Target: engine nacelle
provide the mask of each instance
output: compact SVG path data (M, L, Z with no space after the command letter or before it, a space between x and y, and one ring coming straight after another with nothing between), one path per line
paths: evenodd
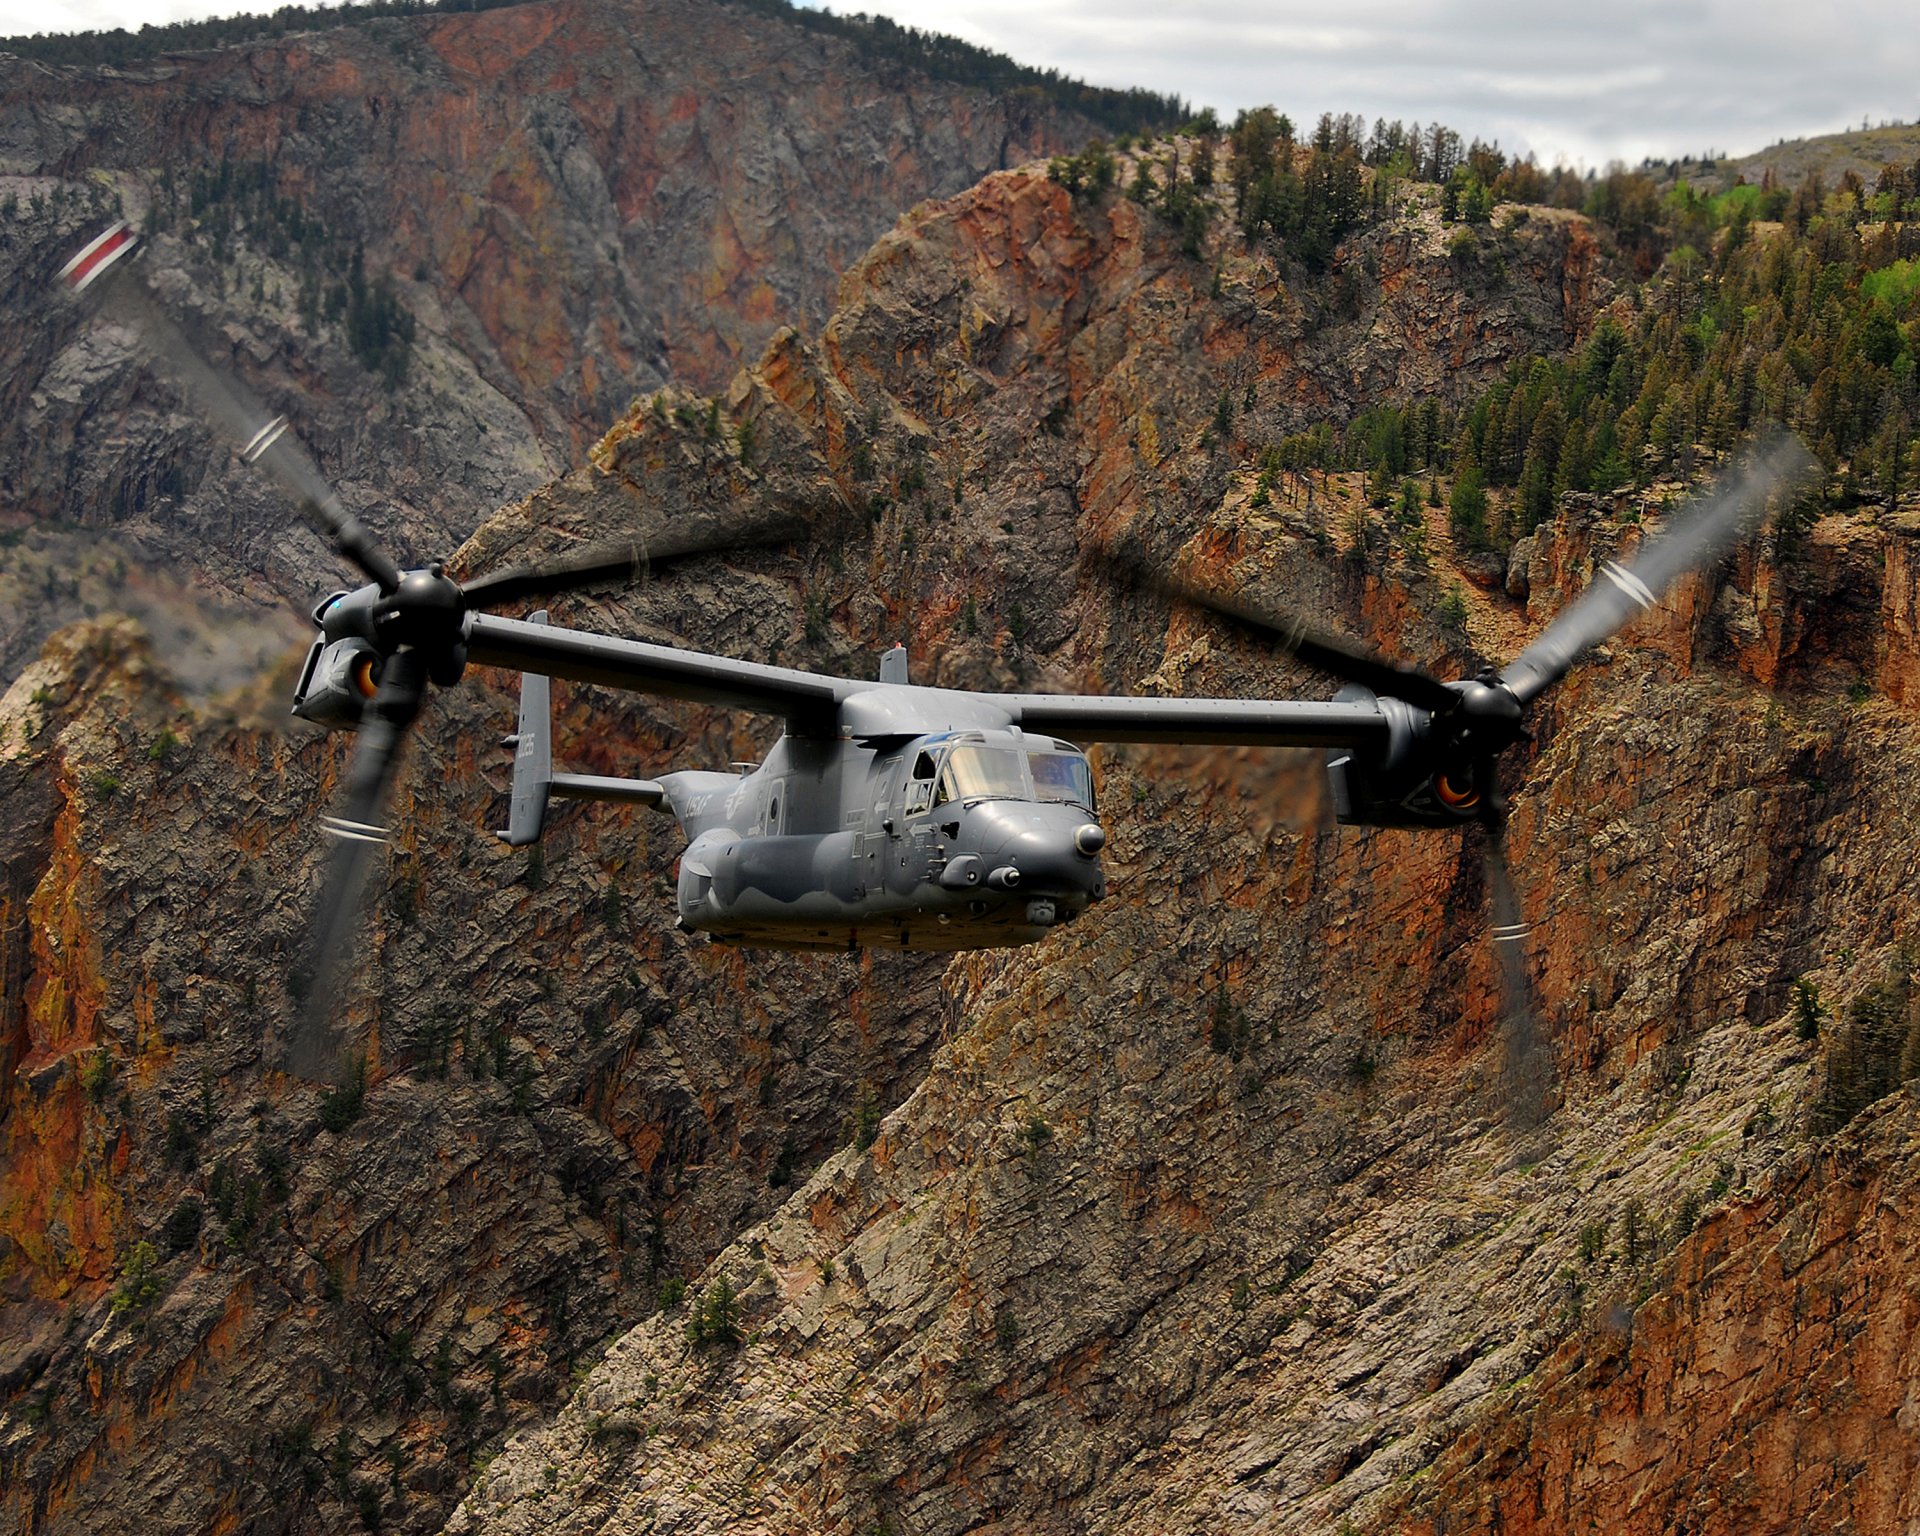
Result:
M382 658L372 644L355 636L333 641L316 640L308 653L291 709L295 715L332 728L354 728L360 724L365 707L378 689Z
M1470 748L1463 730L1436 728L1434 714L1396 698L1376 695L1357 685L1346 685L1334 696L1338 702L1373 702L1387 719L1390 734L1385 748L1375 755L1350 747L1329 750L1328 772L1338 820L1345 825L1455 827L1481 816L1483 799L1494 787L1480 781L1492 759Z

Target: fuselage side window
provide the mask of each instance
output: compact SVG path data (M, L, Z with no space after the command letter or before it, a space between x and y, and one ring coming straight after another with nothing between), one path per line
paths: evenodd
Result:
M899 771L900 757L896 754L877 760L872 775L873 810L876 820L884 815L891 801L891 793L895 782L891 776Z

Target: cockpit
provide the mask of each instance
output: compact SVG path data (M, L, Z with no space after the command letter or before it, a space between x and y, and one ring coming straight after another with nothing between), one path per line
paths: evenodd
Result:
M1079 806L1091 813L1097 813L1094 782L1090 764L1084 755L1064 742L1055 741L1049 750L1029 749L1026 754L1028 767L1033 781L1036 799Z
M990 799L1034 800L1080 806L1091 815L1097 811L1092 770L1084 754L1068 743L1042 736L1003 741L961 738L952 742L930 741L916 751L908 780L905 811L910 815L949 803L969 804Z

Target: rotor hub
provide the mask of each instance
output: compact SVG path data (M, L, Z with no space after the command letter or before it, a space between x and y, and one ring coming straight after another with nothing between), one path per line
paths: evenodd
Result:
M383 650L411 646L431 654L460 643L467 604L459 586L444 574L444 568L437 563L429 568L404 571L393 592L380 601L374 612L375 635Z
M1460 681L1448 685L1460 696L1460 703L1451 720L1450 743L1455 749L1476 756L1489 756L1499 753L1524 735L1523 710L1519 701L1503 683L1484 677Z

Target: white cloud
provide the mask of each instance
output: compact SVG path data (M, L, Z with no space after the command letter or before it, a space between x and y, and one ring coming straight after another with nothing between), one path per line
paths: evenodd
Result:
M1161 0L1059 0L1039 7L1014 0L856 0L905 24L952 32L1021 60L1112 85L1144 85L1224 112L1270 102L1306 122L1327 110L1448 124L1463 133L1598 166L1610 159L1754 150L1785 136L1839 130L1862 118L1920 118L1920 37L1908 0L1853 0L1831 7L1777 0L1617 0L1608 4L1543 4L1536 0L1286 0L1202 0L1176 8Z

